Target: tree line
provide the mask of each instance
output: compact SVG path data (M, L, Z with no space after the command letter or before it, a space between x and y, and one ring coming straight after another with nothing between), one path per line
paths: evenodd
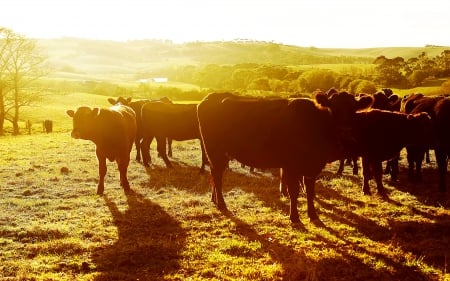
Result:
M42 90L37 87L33 87L33 82L47 74L46 58L40 54L38 49L34 40L29 39L8 29L0 27L0 135L4 135L4 124L6 120L12 123L13 133L15 135L19 134L19 112L21 107L30 105L38 101L42 95Z
M362 92L371 93L380 87L411 88L419 86L427 79L450 77L450 50L444 50L441 54L435 57L428 57L424 51L418 56L406 60L402 57L390 58L380 56L374 59L371 65L359 64L340 68L339 70L331 69L317 65L309 69L301 68L291 65L260 64L256 63L226 64L215 64L176 66L161 70L158 74L167 76L170 80L193 84L209 89L242 91L252 94L260 94L289 95L301 93L310 93L319 89L328 89L332 87L346 90L353 94ZM145 77L149 73L141 73L140 76Z

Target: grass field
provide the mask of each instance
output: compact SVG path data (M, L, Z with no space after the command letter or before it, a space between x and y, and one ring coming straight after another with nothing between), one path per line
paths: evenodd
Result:
M105 98L82 94L49 98L46 117L55 120L56 133L44 134L34 130L32 135L6 136L0 138L0 245L0 280L419 280L450 280L450 195L438 193L435 162L425 166L423 183L417 186L407 183L404 154L399 182L392 183L385 177L385 185L389 193L389 200L363 195L360 189L361 177L352 175L348 166L342 177L335 176L336 163L328 165L316 183L317 197L315 203L324 227L319 227L309 222L306 213L306 200L303 195L299 199L300 224L291 224L288 215L289 200L278 195L278 180L275 171L251 173L233 161L224 178L224 195L230 212L222 213L211 203L208 174L199 174L201 159L198 141L174 142L174 169L166 169L152 147L154 165L148 169L133 160L130 164L129 178L134 194L125 195L119 185L119 177L115 163L109 163L104 196L96 196L97 166L94 143L70 138L71 119L64 116L66 108L74 108L76 104L106 104ZM28 112L30 118L40 113Z
M177 143L174 149L176 166L170 170L163 167L161 161L156 158L154 167L147 170L134 161L130 164L129 177L135 194L126 196L119 187L116 166L110 163L106 183L105 197L96 196L97 169L93 143L71 139L67 133L2 138L2 146L0 204L2 211L0 218L0 277L23 280L295 280L449 280L448 270L450 219L448 195L443 196L435 191L435 171L426 168L425 183L417 187L406 184L403 176L396 188L387 182L391 200L385 202L379 198L363 196L358 186L361 178L353 176L334 177L335 164L326 168L318 182L316 205L325 227L321 228L309 223L306 215L305 198L299 198L302 224L292 225L288 218L288 201L277 194L277 178L268 172L252 174L234 164L225 177L225 197L231 213L220 213L210 201L208 175L199 175L200 153L197 142Z

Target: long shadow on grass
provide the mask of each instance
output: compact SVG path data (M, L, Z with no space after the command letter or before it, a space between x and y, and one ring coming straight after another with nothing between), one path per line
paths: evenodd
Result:
M96 265L96 270L101 273L95 280L153 280L162 279L163 275L177 270L179 267L180 252L183 248L186 234L177 221L175 220L160 207L136 192L127 196L128 209L124 212L120 211L115 203L105 195L104 199L112 215L114 224L117 228L118 233L118 237L117 241L109 246L102 247L93 254L93 260Z
M397 222L394 218L389 221L389 226L380 226L375 220L357 215L350 210L342 210L325 201L342 201L354 206L358 206L358 202L341 195L338 191L332 189L328 189L316 199L322 208L328 210L327 215L329 218L341 224L346 224L356 229L366 237L378 243L392 244L401 248L406 253L413 253L425 263L445 272L446 258L450 253L450 243L447 238L450 234L450 217L443 215L437 215L433 218L437 223L419 223L415 221L407 222ZM347 245L351 245L351 250L367 254L385 263L394 269L392 272L385 272L384 280L394 280L398 279L409 280L427 280L430 278L423 274L413 265L407 265L403 263L401 259L395 260L370 248L364 247L363 244L354 243L333 229L325 226L327 231L342 241ZM336 250L349 261L355 258L349 255L345 247ZM395 204L401 204L390 200ZM390 279L386 279L388 275Z
M422 182L418 183L413 183L408 180L408 171L406 168L401 170L399 176L399 180L393 184L396 188L401 191L406 192L416 197L418 201L428 206L441 206L446 208L450 208L450 180L447 175L447 192L445 193L438 191L438 173L436 165L435 167L426 167L422 169Z
M231 200L227 193L237 188L249 193L253 194L267 206L272 208L281 210L288 215L289 209L288 201L281 200L278 187L279 183L278 178L269 174L255 173L251 173L237 169L228 169L224 172L223 181L223 192L226 201ZM173 168L158 167L148 168L146 171L149 177L146 181L141 182L140 186L144 188L153 188L157 189L172 186L179 189L199 194L205 194L205 200L211 200L210 172L206 171L200 174L198 167L173 163Z
M341 257L329 257L325 254L332 248L336 247L335 243L321 236L317 235L311 239L311 243L319 245L325 244L328 249L323 249L327 252L318 258L309 258L304 249L300 248L295 249L289 246L289 241L280 241L268 239L265 235L258 234L252 226L234 216L228 215L229 219L235 223L235 233L243 237L249 241L258 241L261 245L261 251L269 254L272 260L282 265L283 269L283 273L282 280L384 280L379 278L385 273L375 270L358 259L348 255ZM355 277L350 279L348 277Z

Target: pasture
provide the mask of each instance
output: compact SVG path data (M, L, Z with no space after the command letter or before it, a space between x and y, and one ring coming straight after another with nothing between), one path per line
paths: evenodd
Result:
M35 112L31 110L24 112L24 119L53 119L55 132L47 135L35 130L32 135L0 137L0 248L0 279L13 280L440 280L450 280L450 195L437 193L436 162L424 166L424 182L417 186L406 181L405 154L402 158L399 181L394 183L385 178L389 199L363 195L360 189L361 177L351 175L351 169L347 166L343 176L336 176L337 162L328 165L316 183L316 208L324 226L314 225L307 220L305 196L299 198L300 224L291 224L288 215L289 201L279 195L277 171L251 172L233 161L224 177L224 195L230 211L223 214L210 202L209 174L199 174L201 155L198 141L174 142L174 169L167 169L158 157L152 144L153 167L147 169L135 161L131 160L128 176L134 194L125 195L119 185L119 176L115 163L108 163L104 197L95 194L98 175L94 143L70 138L71 119L65 116L65 110L82 104L107 105L106 98L83 94L71 94L59 97L51 97L46 106Z

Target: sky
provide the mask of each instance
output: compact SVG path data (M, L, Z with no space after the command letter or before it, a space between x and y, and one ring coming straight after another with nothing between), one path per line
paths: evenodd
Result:
M0 25L33 39L72 37L92 39L121 41L151 39L171 40L175 43L198 41L227 41L241 39L264 41L307 47L330 48L410 47L418 47L428 45L450 46L450 2L446 0L316 0L1 0Z

